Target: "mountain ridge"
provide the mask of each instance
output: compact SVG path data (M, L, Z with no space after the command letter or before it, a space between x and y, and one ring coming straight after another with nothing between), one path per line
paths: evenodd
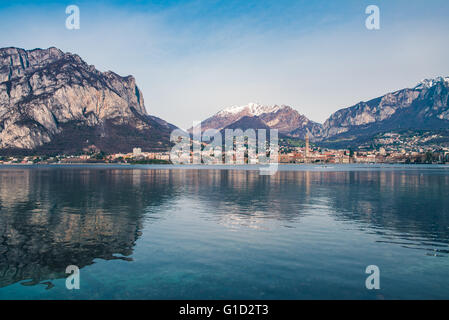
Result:
M234 106L223 109L201 123L202 131L213 128L221 130L225 127L237 122L244 117L256 117L262 121L269 127L273 129L278 129L280 133L288 137L304 139L307 134L313 142L322 142L331 147L333 140L356 140L361 136L365 137L390 130L416 129L421 130L443 129L449 127L449 77L439 77L421 80L415 87L401 89L367 101L362 101L352 106L338 110L330 115L323 124L311 121L305 116L300 114L297 110L285 105L275 105L269 106L252 103L241 106ZM279 113L284 113L282 117ZM248 129L244 125L243 129Z
M143 96L133 76L121 76L111 71L102 72L82 60L78 55L64 52L54 47L28 50L12 47L0 48L0 153L16 152L25 150L44 153L79 152L93 145L106 152L129 152L135 145L145 150L167 151L170 145L170 132L178 127L147 113ZM250 127L278 129L281 136L302 139L309 135L310 140L327 146L353 144L360 140L367 141L379 133L398 130L444 130L449 127L449 77L439 77L424 79L412 88L401 89L367 101L362 101L352 106L338 110L330 115L323 124L311 120L288 105L267 105L252 103L243 106L235 105L221 110L201 122L202 131L209 129L221 130L240 126L245 130Z
M321 125L310 120L288 105L264 105L256 103L251 103L241 106L234 106L223 109L205 120L201 122L201 131L203 132L208 129L214 129L221 130L232 125L234 123L238 122L245 117L253 117L262 122L267 128L274 129L278 129L280 134L288 136L304 138L307 133L315 140L315 135L319 134ZM189 132L192 132L193 128L189 128ZM244 127L240 129L246 129L250 127ZM264 126L260 123L259 127ZM248 119L245 123L249 123Z
M166 150L170 144L169 137L172 130L176 127L159 118L148 115L145 107L143 94L138 87L133 76L121 76L111 71L101 72L85 62L77 54L65 53L56 48L26 50L19 48L10 47L0 49L0 149L2 153L36 150L44 153L79 152L92 144L106 152L129 152L135 145L147 150ZM60 140L55 146L54 141L58 141L58 137L69 138L67 144Z
M338 110L329 117L323 125L323 137L322 141L345 139L356 140L362 137L367 138L376 134L389 131L402 130L427 130L444 129L449 127L449 77L437 77L433 79L426 79L418 83L415 87L398 90L370 100L365 102L361 102L351 107Z

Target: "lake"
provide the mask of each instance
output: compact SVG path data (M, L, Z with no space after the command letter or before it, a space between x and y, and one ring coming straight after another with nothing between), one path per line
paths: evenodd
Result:
M262 175L251 167L182 167L158 165L125 166L93 165L0 166L0 299L449 299L449 166L363 165L320 166L308 165L285 165L273 176ZM367 290L365 268L374 264L380 269L380 290ZM80 268L80 290L66 289L66 268L71 264Z

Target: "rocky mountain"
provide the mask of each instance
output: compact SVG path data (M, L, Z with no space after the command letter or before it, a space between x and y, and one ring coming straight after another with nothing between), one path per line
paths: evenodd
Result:
M144 150L167 150L171 131L176 127L158 118L149 116L145 108L143 95L132 76L122 77L110 71L101 72L86 63L77 54L65 53L56 48L27 50L16 48L0 48L0 153L33 151L35 153L74 153L93 145L106 152L130 152L136 145Z
M234 106L224 109L201 123L201 130L214 129L221 130L227 128L240 129L245 130L249 128L258 129L266 128L270 129L278 129L280 135L290 136L297 138L304 138L307 133L313 140L320 139L322 127L321 124L312 121L305 117L289 106L284 105L280 106L276 105L272 106L267 106L254 103L242 106Z
M145 151L168 150L170 144L169 135L176 127L163 120L147 114L143 96L132 76L122 77L110 71L102 72L84 62L78 55L64 52L56 48L27 50L16 48L2 48L0 52L0 154L25 153L43 154L76 153L93 146L106 152L130 152L133 147L140 147ZM323 125L312 121L289 106L283 105L270 106L252 103L242 106L234 106L224 109L201 123L202 131L209 129L278 129L281 136L303 139L307 135L314 141L327 146L345 146L365 143L381 133L416 130L427 131L449 130L449 77L424 80L414 87L400 90L338 111L331 115Z
M403 89L366 102L361 102L349 108L340 110L331 115L329 119L324 123L322 134L323 140L328 142L349 141L356 141L365 140L376 134L389 131L420 130L444 130L449 128L449 77L440 77L433 79L427 79L420 82L413 88Z
M226 129L237 130L235 129L240 129L244 130L248 128L251 128L255 130L261 129L270 130L270 127L261 119L257 116L244 116L238 120L228 125L221 130L223 133Z
M312 121L289 106L266 106L252 103L244 106L235 106L224 109L201 123L202 131L211 128L222 130L226 128L240 128L244 130L248 128L266 128L278 129L281 136L303 139L307 135L315 142L327 147L345 147L371 143L381 134L389 132L397 132L420 136L429 132L436 133L441 141L449 140L449 77L438 77L436 78L423 80L414 87L396 91L366 102L361 102L351 107L339 110L331 115L323 125Z

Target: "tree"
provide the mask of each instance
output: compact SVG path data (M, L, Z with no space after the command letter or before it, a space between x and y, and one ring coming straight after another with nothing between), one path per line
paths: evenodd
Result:
M353 149L349 149L349 156L352 158L354 156L354 152Z
M426 162L428 163L432 163L433 159L433 155L431 151L427 151L425 155Z
M103 160L105 157L105 152L101 151L99 153L95 155L95 159L99 160Z

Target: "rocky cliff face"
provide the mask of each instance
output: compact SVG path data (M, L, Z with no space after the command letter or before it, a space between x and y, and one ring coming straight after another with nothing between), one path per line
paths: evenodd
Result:
M177 127L146 113L143 96L132 76L122 77L112 72L101 72L86 63L77 55L63 52L56 48L28 50L13 48L2 48L0 52L0 154L27 151L34 153L75 153L93 145L106 152L130 152L133 147L142 147L144 151L155 150L168 150L170 132ZM429 130L449 127L449 78L425 79L413 88L400 90L366 102L361 102L351 107L337 111L322 125L312 121L289 106L266 106L252 103L244 106L234 106L223 110L202 122L202 131L211 128L221 130L241 125L243 130L252 127L278 129L280 135L303 139L307 135L314 141L355 140L362 136L367 137L376 133L399 129L410 129Z
M251 103L244 106L235 106L224 109L201 123L201 130L214 129L221 130L225 128L234 128L238 123L239 128L243 130L250 128L255 129L266 128L273 129L277 129L281 135L302 138L307 134L313 139L319 139L321 132L321 125L308 119L289 106L267 106Z
M366 102L361 102L352 107L340 110L331 115L329 119L324 123L322 135L325 139L333 136L355 134L353 135L370 134L387 130L402 129L428 129L447 128L449 124L449 84L449 78L437 77L439 78L428 80L424 80L413 88L400 90Z
M117 152L130 152L134 146L140 146L146 149L165 149L169 142L169 134L174 127L162 120L149 116L146 111L143 96L132 76L122 77L112 72L101 72L86 63L77 55L63 52L56 48L28 50L13 48L2 48L0 52L0 150L37 150L57 152L74 152L92 144L106 151Z

